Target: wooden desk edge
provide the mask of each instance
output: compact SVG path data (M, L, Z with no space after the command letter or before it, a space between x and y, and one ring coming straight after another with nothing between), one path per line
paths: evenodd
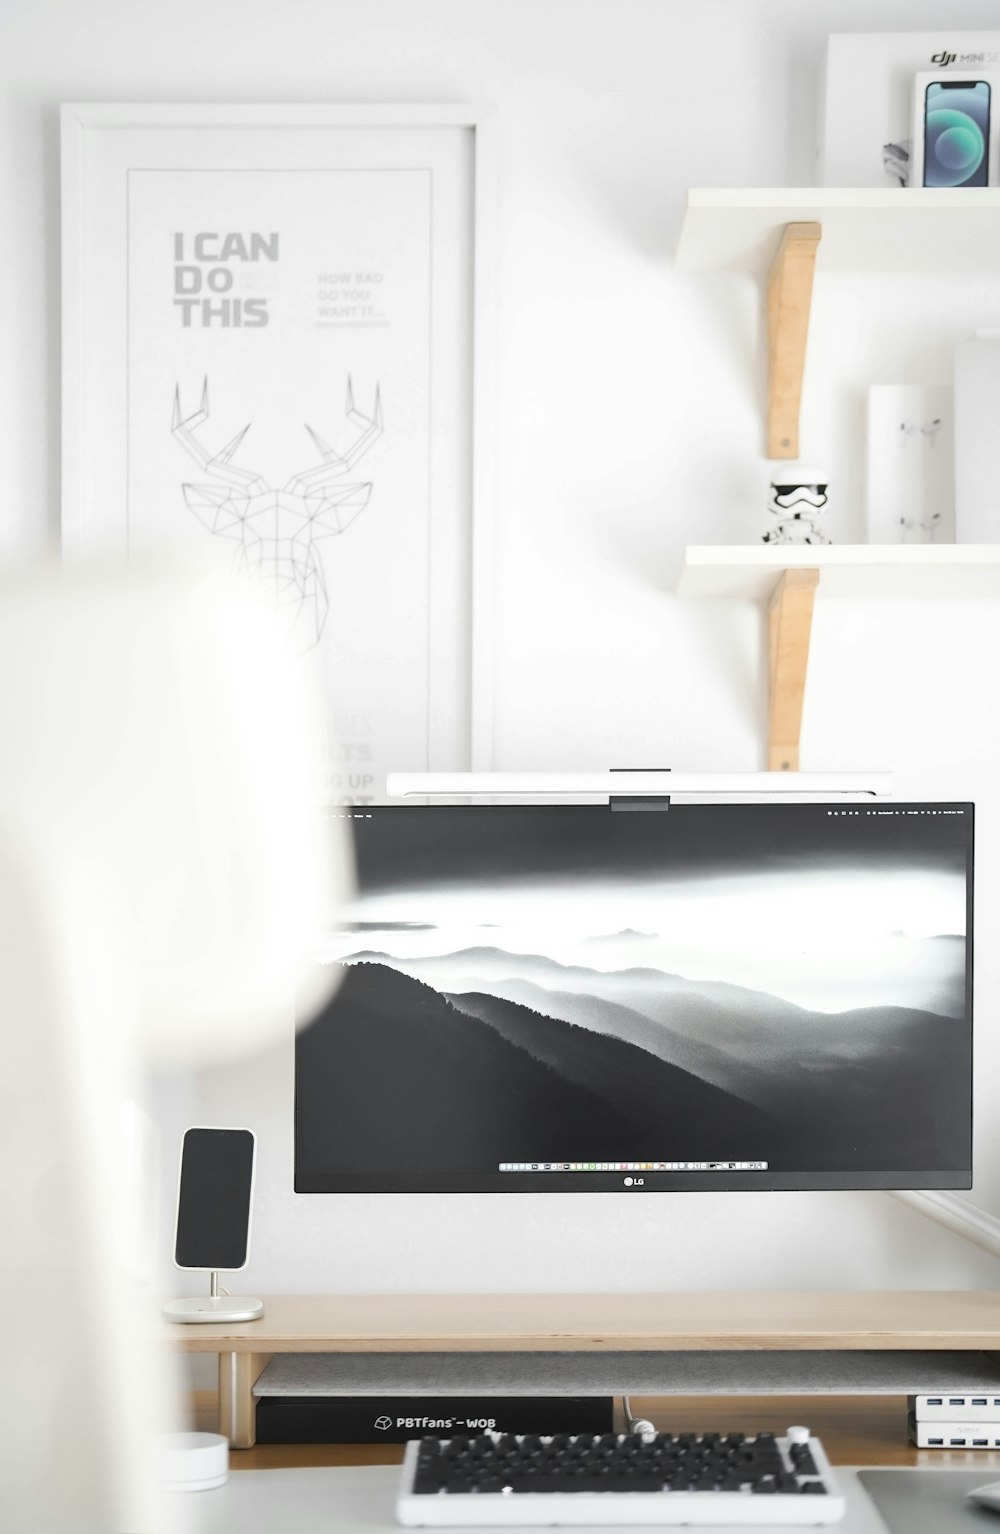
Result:
M459 1338L369 1337L332 1338L320 1335L289 1338L276 1333L226 1334L180 1339L160 1339L174 1351L190 1354L217 1354L221 1352L248 1355L262 1352L288 1354L468 1353L683 1352L945 1351L1000 1352L1000 1328L992 1332L920 1333L855 1333L769 1334L658 1335L589 1337L578 1334L540 1339L534 1335L491 1338L472 1336Z
M484 1295L307 1295L270 1297L261 1320L235 1325L161 1326L160 1340L184 1352L475 1352L759 1350L992 1350L1000 1348L1000 1291L855 1291L770 1293L723 1293Z

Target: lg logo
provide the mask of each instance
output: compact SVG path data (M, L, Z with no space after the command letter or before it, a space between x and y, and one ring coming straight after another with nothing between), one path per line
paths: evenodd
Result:
M624 1178L624 1186L629 1187L637 1186L638 1187L644 1186L644 1178L633 1178L628 1176Z

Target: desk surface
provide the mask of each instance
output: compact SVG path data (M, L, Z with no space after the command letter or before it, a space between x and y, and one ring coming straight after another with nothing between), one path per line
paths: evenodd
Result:
M254 1471L231 1476L225 1486L209 1492L187 1494L185 1500L198 1506L184 1510L199 1513L198 1534L327 1534L400 1534L393 1514L399 1471L387 1467ZM833 1527L841 1534L964 1534L998 1525L996 1515L965 1508L964 1492L989 1481L991 1475L967 1472L887 1470L859 1472L847 1467L837 1473L848 1506L844 1520ZM591 1530L586 1534L622 1534L622 1530ZM896 1479L886 1496L887 1477Z
M565 1294L519 1295L308 1295L267 1297L263 1318L253 1322L161 1327L160 1339L182 1352L241 1353L422 1351L426 1352L695 1350L940 1349L1000 1350L1000 1291L839 1291L829 1292Z
M874 1507L854 1468L865 1478L870 1467L919 1468L969 1477L967 1488L1000 1479L1000 1451L919 1451L908 1443L904 1397L731 1397L633 1398L633 1408L666 1431L734 1429L783 1431L790 1422L806 1422L822 1439L832 1462L844 1475L849 1504L849 1520L837 1526L840 1534L944 1534L938 1507L925 1527L907 1527L906 1522L891 1527ZM392 1503L403 1447L388 1445L286 1445L231 1451L229 1484L219 1492L204 1494L206 1521L198 1534L271 1534L279 1526L284 1534L307 1534L336 1527L339 1534L400 1534L392 1515ZM214 1430L215 1401L213 1392L198 1393L194 1399L194 1427ZM960 1527L1000 1530L995 1514L967 1514L955 1511ZM920 1487L920 1503L935 1503L947 1490L945 1482L935 1480ZM868 1486L892 1512L904 1497L901 1489ZM883 1479L891 1470L872 1472Z

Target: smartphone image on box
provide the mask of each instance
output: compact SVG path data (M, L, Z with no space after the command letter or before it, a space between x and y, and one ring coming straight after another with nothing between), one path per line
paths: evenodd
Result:
M988 185L991 103L991 87L986 80L941 80L927 84L924 97L923 164L922 185L926 187L984 187Z

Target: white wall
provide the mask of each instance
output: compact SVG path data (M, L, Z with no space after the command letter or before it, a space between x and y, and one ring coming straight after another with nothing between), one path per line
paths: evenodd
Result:
M682 544L758 536L768 475L761 456L760 302L749 279L674 275L668 260L686 185L809 183L815 71L826 32L987 26L997 21L993 0L459 0L16 0L0 0L0 182L5 280L0 289L0 549L33 548L58 526L58 104L60 100L490 101L499 111L499 326L496 766L553 767L653 764L721 769L760 767L764 706L761 616L751 607L682 606L669 593ZM261 1136L255 1254L241 1286L251 1291L993 1285L997 1264L878 1194L783 1195L296 1198L291 1192L291 1045L236 1069L165 1084L159 1099L170 1159L184 1122L250 1123ZM991 920L1000 910L1000 815L993 792L1000 761L993 661L1000 621L995 604L819 604L803 739L804 767L893 767L901 793L979 800L977 1196L1000 1210L1000 1132L995 1126L1000 976ZM952 344L978 324L1000 323L1000 283L823 278L818 288L802 452L829 462L837 538L859 535L863 399L869 381L949 381Z

